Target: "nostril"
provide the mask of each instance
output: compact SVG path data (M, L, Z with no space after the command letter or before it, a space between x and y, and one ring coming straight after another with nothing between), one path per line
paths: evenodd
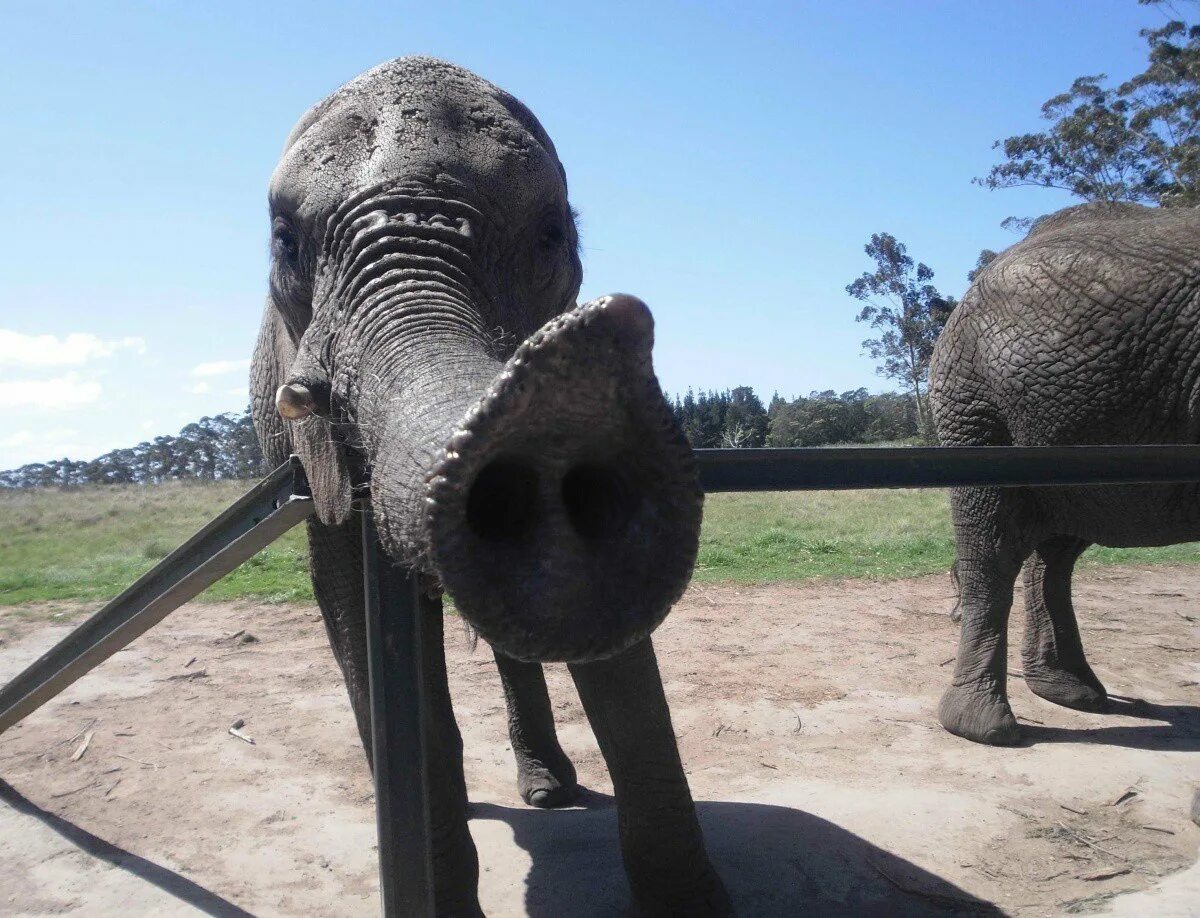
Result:
M562 484L562 498L569 520L578 533L587 539L600 539L618 537L625 529L638 509L640 497L619 472L610 467L597 464L580 464L569 471L564 477Z
M467 504L467 521L470 528L480 537L492 541L516 541L529 534L536 524L537 508L538 476L531 466L518 460L502 459L490 463L477 476L468 495Z

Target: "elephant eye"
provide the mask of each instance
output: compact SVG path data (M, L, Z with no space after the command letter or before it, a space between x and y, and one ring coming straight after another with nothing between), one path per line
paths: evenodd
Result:
M296 261L299 249L298 237L293 228L284 220L277 218L274 223L272 233L272 245L277 256L288 261Z
M566 239L566 235L561 225L558 221L552 221L543 226L539 240L540 245L545 249L554 249L562 246Z

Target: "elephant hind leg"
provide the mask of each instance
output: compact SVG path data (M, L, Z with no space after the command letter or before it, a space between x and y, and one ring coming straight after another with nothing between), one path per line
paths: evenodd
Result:
M522 662L495 651L495 657L507 703L510 740L518 768L518 792L527 804L541 808L554 808L568 805L575 800L579 792L575 770L570 760L562 750L557 737L542 664Z
M1024 678L1031 691L1049 701L1072 709L1099 712L1107 709L1107 692L1086 661L1072 603L1071 588L1072 571L1077 560L1090 543L1074 537L1057 536L1041 542L1024 566L1024 581L1027 616L1023 647Z

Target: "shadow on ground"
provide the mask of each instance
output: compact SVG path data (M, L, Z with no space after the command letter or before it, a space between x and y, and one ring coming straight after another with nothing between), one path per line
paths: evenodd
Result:
M1045 742L1102 744L1157 751L1200 751L1200 707L1174 704L1155 704L1141 699L1110 695L1107 713L1163 722L1164 726L1137 725L1085 728L1064 728L1022 723L1022 745L1034 745Z
M710 855L728 886L739 916L791 916L1002 915L1001 910L919 867L880 848L826 820L794 809L766 804L700 801L697 805ZM472 819L504 821L512 830L515 842L530 854L532 865L526 881L526 909L533 918L630 914L628 888L618 849L614 798L588 791L577 808L558 810L511 808L492 803L473 803Z
M34 818L89 855L128 872L153 885L186 904L205 914L230 918L250 918L250 914L222 897L171 870L110 843L57 815L43 809L25 797L8 783L0 778L0 802L11 807L17 812Z

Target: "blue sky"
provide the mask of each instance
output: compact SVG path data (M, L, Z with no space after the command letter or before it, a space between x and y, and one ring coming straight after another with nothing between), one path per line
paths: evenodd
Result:
M1083 73L1129 76L1145 61L1138 29L1163 17L1131 0L839 2L707 4L516 3L28 2L0 2L0 185L5 219L0 226L0 468L58 457L87 458L246 404L245 368L259 320L266 276L266 184L284 137L307 107L358 73L390 57L424 52L467 66L526 101L556 141L581 218L586 298L621 289L649 302L658 322L656 364L666 390L752 385L762 394L889 387L860 349L865 332L843 287L869 266L861 249L873 231L891 231L935 271L939 287L958 295L981 247L1002 248L1016 239L998 226L1006 215L1037 215L1068 203L1065 195L1039 190L988 192L969 183L993 164L992 140L1037 127L1040 103Z

